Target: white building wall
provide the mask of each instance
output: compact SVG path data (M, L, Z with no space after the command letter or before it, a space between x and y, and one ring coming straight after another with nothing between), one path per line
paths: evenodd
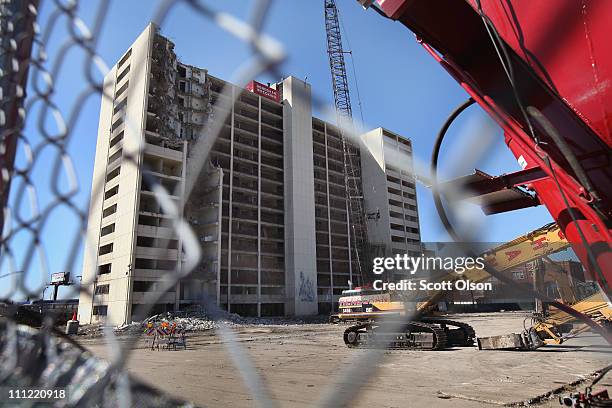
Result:
M292 315L312 315L318 312L317 297L316 248L315 227L314 188L311 96L311 85L293 77L288 77L282 83L282 88L284 103L284 121L285 215L285 244L286 288L288 296L285 313Z
M383 128L378 128L361 135L361 154L362 176L365 212L369 214L379 213L378 217L367 217L368 238L372 244L383 244L386 256L390 256L396 253L406 253L411 252L415 255L420 252L420 237L418 220L413 222L409 217L418 217L415 188L405 186L406 182L414 184L413 171L412 152L405 144L398 141L401 136L394 134ZM401 226L402 230L391 228ZM413 194L414 198L407 197ZM414 206L415 210L408 207Z
M116 65L105 78L105 83L109 85L109 91L114 98L115 93L125 82L129 81L128 89L114 101L103 97L101 110L92 189L92 196L87 233L87 240L84 259L83 282L92 282L98 265L111 263L111 273L99 276L98 281L93 287L92 292L97 285L110 284L110 292L106 295L94 295L93 305L100 304L107 305L107 323L118 324L131 321L131 296L129 288L132 277L134 257L135 234L138 220L138 205L140 186L140 164L145 122L147 93L151 43L156 29L150 24L131 46L131 56L118 70ZM108 190L106 180L108 157L120 149L115 145L109 150L110 139L122 130L124 134L120 147L123 151L123 157L120 161L119 187L118 194L110 199L104 200L104 191ZM83 323L89 323L96 320L92 309L90 297L82 294L79 301L79 320ZM114 104L123 100L124 96L128 96L124 123L111 132L111 126L120 114L113 115ZM115 231L100 239L101 227L115 223ZM101 211L114 204L118 207L114 214L101 218ZM99 247L111 243L114 251L105 255L98 255ZM117 83L117 78L129 65L130 69L128 74ZM113 180L107 184L113 186L117 182ZM116 164L112 164L109 169L115 168Z
M100 116L92 181L92 189L91 193L84 251L82 277L81 285L92 285L96 277L98 252L101 225L102 205L104 194L106 166L108 158L109 138L113 107L113 101L107 98L102 98L100 112ZM78 314L78 320L83 323L91 323L92 313L92 298L82 292L79 299ZM104 79L104 91L113 95L117 67L113 67Z
M366 213L375 213L379 215L378 217L366 220L367 226L368 238L371 243L376 244L384 245L386 255L391 255L391 245L389 225L390 221L388 199L387 183L385 171L384 150L382 134L382 128L377 128L361 136L363 142L361 150L362 182L364 197L364 209Z

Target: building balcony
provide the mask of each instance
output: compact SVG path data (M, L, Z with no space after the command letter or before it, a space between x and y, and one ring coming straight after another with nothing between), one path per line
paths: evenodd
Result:
M388 192L388 199L390 200L394 200L399 202L403 202L405 199L400 195Z
M391 242L391 248L399 251L399 253L405 253L406 249L406 243L404 242Z
M145 196L151 197L156 200L157 200L156 195L153 191L142 189L140 190L141 194ZM171 199L178 200L180 199L180 197L172 194L174 191L167 191L168 195Z
M122 141L121 141L109 148L108 155L106 156L110 157L114 154L121 150L122 150L123 145Z
M174 150L169 148L159 146L147 142L145 145L145 153L147 154L154 155L159 157L166 158L173 160L180 161L182 160L183 154L181 151Z
M182 177L179 175L166 174L164 173L148 170L145 170L144 173L161 178L172 180L181 181Z
M151 258L156 259L172 260L176 260L178 255L178 250L176 249L158 248L137 246L135 252L137 257Z
M397 183L396 181L391 181L387 179L387 187L390 188L391 188L402 191L402 188L400 184L398 179Z
M151 226L139 224L137 231L138 235L146 236L165 239L170 239L175 238L175 233L172 228Z
M142 278L159 279L169 272L169 271L165 270L153 269L134 269L133 274L135 278Z
M390 231L392 236L400 237L405 238L407 234L406 232L398 230L395 230L391 229Z
M411 205L416 206L417 204L416 199L412 199L407 197L403 197L402 200L405 206L406 205ZM409 210L409 208L406 208L406 210Z
M145 303L147 301L152 301L157 299L161 294L161 292L132 292L132 303L141 304ZM159 300L157 300L157 303L175 303L175 292L169 292L164 294L163 294Z
M406 232L405 235L408 239L409 240L420 240L420 238L419 234L408 232Z
M410 187L404 186L403 185L402 189L404 193L407 193L416 194L416 193L415 189Z
M404 223L407 227L419 228L419 226L418 222L405 220Z
M116 177L114 178L105 184L105 191L107 191L118 185L119 185L120 179L120 177Z
M399 179L401 176L399 172L399 171L394 170L387 167L385 173L388 175Z
M403 214L403 208L401 206L391 205L390 203L389 208L389 210L395 212L400 213L398 214Z

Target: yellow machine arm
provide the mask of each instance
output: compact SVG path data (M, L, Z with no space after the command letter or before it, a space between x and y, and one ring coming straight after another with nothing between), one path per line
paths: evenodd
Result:
M544 320L537 323L533 326L536 332L545 335L541 335L545 344L559 344L563 343L563 338L560 334L558 328L565 324L575 322L575 318L560 310L553 309L550 315L546 316ZM612 321L612 310L601 291L571 305L573 309L588 316L599 324L604 325L608 322ZM574 335L591 329L585 323L570 332Z
M480 255L485 258L486 263L493 266L499 271L505 271L541 257L555 253L568 248L569 244L556 224L552 223L544 226L530 233L487 251ZM340 319L371 318L380 317L390 314L405 313L405 304L401 301L392 301L388 298L371 302L377 311L373 312L351 313L340 313L334 317ZM468 269L462 274L450 271L437 278L438 282L464 279L476 283L488 280L491 276L485 269ZM417 303L417 311L422 312L426 310L437 302L446 291L430 291L429 301Z
M550 223L530 233L504 244L494 248L482 254L485 259L486 264L491 266L502 272L542 257L548 255L567 249L570 245L563 235L559 227L555 223ZM486 270L480 269L473 269L466 271L463 275L464 278L476 282L484 280L490 277Z
M550 223L532 232L494 248L482 254L485 259L486 264L491 266L502 272L539 258L548 255L567 249L570 245L559 228L555 223ZM462 279L477 283L488 279L492 276L484 269L473 268L466 270L461 276L454 272L450 272L439 279L441 281ZM438 291L432 295L429 301L420 304L417 310L423 310L429 307L439 299L444 292Z

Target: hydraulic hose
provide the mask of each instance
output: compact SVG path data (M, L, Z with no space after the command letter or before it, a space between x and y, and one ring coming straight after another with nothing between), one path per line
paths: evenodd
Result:
M431 187L435 206L441 221L449 235L457 242L461 242L460 236L457 233L448 218L441 199L441 195L438 189L437 182L437 171L439 154L440 152L442 143L449 128L454 121L461 113L475 102L471 97L456 108L447 118L437 135L434 145L431 161Z
M550 121L544 116L540 110L532 106L528 106L527 111L531 117L533 117L553 140L555 144L574 172L579 182L594 200L598 201L602 200L597 192L576 156L569 146L557 131Z
M476 256L472 250L466 245L451 223L446 210L443 204L441 195L438 188L437 173L440 150L444 139L449 128L454 121L463 111L474 103L474 99L470 98L455 109L448 117L438 133L435 142L432 154L431 163L431 173L432 193L436 209L443 225L448 234L452 237L454 241L462 245L467 255L474 257ZM608 343L612 345L612 332L601 326L594 321L588 316L554 299L550 298L542 293L525 285L518 284L488 264L486 268L487 273L499 280L503 283L518 289L551 305L588 325L594 331L601 335Z

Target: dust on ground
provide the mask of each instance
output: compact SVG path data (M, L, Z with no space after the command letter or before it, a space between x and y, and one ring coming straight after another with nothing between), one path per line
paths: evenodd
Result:
M416 351L390 350L384 352L384 358L377 366L368 368L367 383L361 385L350 406L360 407L404 407L408 406L477 407L524 402L567 384L582 381L576 388L583 391L594 372L612 363L612 348L596 334L585 333L559 346L546 346L535 351L480 351L475 348L457 348L441 351ZM351 371L368 350L350 349L343 344L342 334L347 325L300 322L283 319L265 324L231 322L231 327L280 406L297 407L313 406L329 389L341 375ZM145 349L141 340L128 354L127 367L129 372L143 381L175 396L189 400L200 406L251 407L254 401L227 351L225 344L213 330L188 332L187 349L175 351ZM520 332L527 314L518 312L452 315L448 318L471 324L479 337ZM105 338L89 338L79 337L80 342L98 356L106 357ZM557 397L553 396L537 405L559 407ZM127 344L131 335L117 337L120 344ZM611 386L612 379L601 381L598 386ZM341 392L341 386L336 386L336 391Z

